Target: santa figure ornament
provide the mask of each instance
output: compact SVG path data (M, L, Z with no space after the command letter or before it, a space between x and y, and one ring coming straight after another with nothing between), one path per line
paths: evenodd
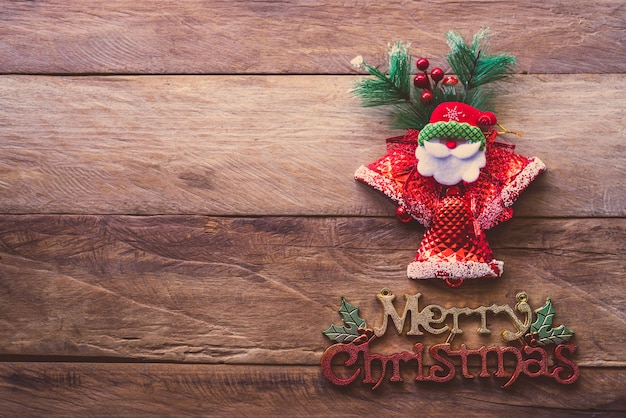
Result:
M402 222L415 219L425 226L426 230L414 260L406 269L410 279L443 278L449 286L458 287L465 279L499 277L503 271L503 262L495 259L483 231L511 218L513 212L511 207L521 192L546 168L538 158L527 158L514 153L514 145L495 141L501 128L495 115L488 110L494 94L489 83L507 78L516 60L508 54L490 55L486 53L487 30L475 34L472 44L467 44L459 34L448 32L448 42L451 48L447 60L456 76L444 77L442 69L434 68L428 73L429 62L422 57L415 62L417 71L410 85L412 67L407 45L397 43L390 50L389 74L385 74L357 58L357 64L375 77L361 81L355 91L367 106L393 104L394 126L408 128L405 135L387 139L387 153L380 159L355 171L355 178L382 192L398 204L397 215Z

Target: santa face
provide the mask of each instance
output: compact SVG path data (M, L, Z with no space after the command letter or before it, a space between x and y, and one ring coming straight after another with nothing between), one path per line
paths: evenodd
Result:
M469 183L476 181L479 175L480 169L486 165L485 150L481 150L482 142L476 142L470 143L466 141L452 138L434 138L417 147L415 155L418 160L417 170L420 174L427 177L433 176L436 181L441 184L450 186L458 183L462 180Z

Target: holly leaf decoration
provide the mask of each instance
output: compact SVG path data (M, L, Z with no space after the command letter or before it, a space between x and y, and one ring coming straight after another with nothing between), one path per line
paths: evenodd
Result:
M533 339L537 344L546 345L552 343L559 345L569 340L575 333L563 325L552 329L552 324L555 313L554 308L553 310L551 299L548 297L546 303L540 308L535 311L537 318L531 325L530 332L533 337Z
M357 340L362 333L358 331L366 328L366 321L358 316L358 307L357 307L347 302L343 296L342 301L339 311L343 319L344 326L331 325L327 330L322 332L331 340L342 343L348 343Z
M347 343L351 342L355 340L359 337L358 333L356 334L351 333L346 327L334 325L331 325L328 329L323 332L329 339L341 343Z

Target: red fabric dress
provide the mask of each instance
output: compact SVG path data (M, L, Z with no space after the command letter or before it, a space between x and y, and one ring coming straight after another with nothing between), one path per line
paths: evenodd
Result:
M481 169L478 179L472 183L462 182L453 186L447 186L437 183L433 177L424 177L418 173L415 153L419 131L409 130L404 136L387 139L387 152L385 156L366 166L361 166L355 174L355 178L382 192L401 206L414 218L427 227L415 259L407 268L408 277L413 279L442 278L451 283L464 279L501 276L504 262L493 259L492 251L485 237L484 231L512 217L513 211L511 207L521 192L545 169L545 165L536 157L528 158L515 154L513 145L496 142L497 132L493 131L486 136L486 166Z

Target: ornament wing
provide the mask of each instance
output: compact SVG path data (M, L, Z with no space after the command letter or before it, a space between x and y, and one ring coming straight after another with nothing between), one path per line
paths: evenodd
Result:
M513 216L512 206L520 195L538 175L542 173L546 168L543 162L537 157L524 157L514 152L514 145L494 142L488 146L486 158L487 164L477 182L472 185L474 190L474 197L478 211L477 219L480 225L484 230L489 229L501 222L508 220Z
M429 226L432 216L432 208L430 204L434 199L436 184L432 178L426 178L418 174L416 169L417 161L415 154L417 146L417 138L419 131L410 130L403 136L395 137L387 139L387 152L384 156L370 164L359 167L355 174L356 179L365 183L384 194L399 205L404 207L412 216L425 226Z

